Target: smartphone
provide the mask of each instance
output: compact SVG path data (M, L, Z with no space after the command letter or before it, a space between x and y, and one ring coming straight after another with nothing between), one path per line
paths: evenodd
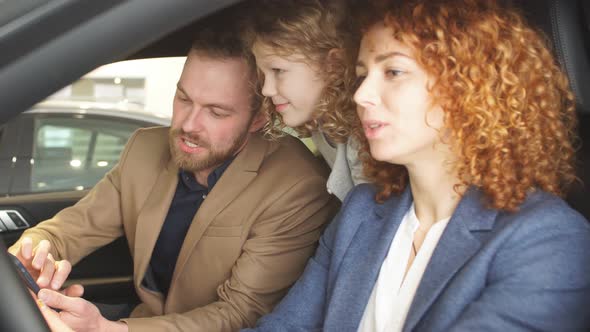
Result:
M10 257L17 269L18 273L29 289L34 292L35 296L40 291L40 287L39 287L34 279L25 267L20 261L17 257L12 254L8 253L9 258Z

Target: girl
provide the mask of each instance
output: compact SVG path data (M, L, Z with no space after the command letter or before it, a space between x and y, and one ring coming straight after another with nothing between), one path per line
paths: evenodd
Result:
M257 8L265 8L256 14L251 26L249 37L252 50L263 79L262 94L266 97L262 107L270 120L265 133L272 138L283 134L282 129L286 126L293 128L296 133L303 137L310 137L318 150L332 169L327 185L328 191L342 200L354 185L363 182L362 168L357 155L358 144L350 138L352 125L356 118L353 102L351 98L354 83L353 56L345 51L352 49L354 42L344 1L334 0L283 0L279 1L267 1Z

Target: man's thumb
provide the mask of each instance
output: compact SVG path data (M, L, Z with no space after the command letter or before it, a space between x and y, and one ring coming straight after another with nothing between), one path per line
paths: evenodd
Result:
M40 300L42 301L47 305L53 308L55 308L64 309L64 308L66 297L58 292L48 289L41 289L37 295Z

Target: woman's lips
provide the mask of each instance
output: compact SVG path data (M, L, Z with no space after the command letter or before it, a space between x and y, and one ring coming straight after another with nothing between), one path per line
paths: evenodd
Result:
M383 128L387 126L387 124L383 122L377 121L364 121L362 122L364 133L367 139L372 139L377 138L382 131Z

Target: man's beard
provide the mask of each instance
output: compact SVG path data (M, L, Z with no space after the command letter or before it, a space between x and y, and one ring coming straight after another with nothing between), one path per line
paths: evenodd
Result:
M221 164L234 156L242 146L248 134L247 129L234 138L229 148L221 149L217 146L213 146L207 141L196 135L192 135L183 131L179 128L171 128L169 132L169 142L172 159L178 167L186 171L193 172L197 172L217 166ZM198 157L187 153L181 150L178 146L178 141L182 135L187 138L192 142L205 149L208 152L200 153Z

